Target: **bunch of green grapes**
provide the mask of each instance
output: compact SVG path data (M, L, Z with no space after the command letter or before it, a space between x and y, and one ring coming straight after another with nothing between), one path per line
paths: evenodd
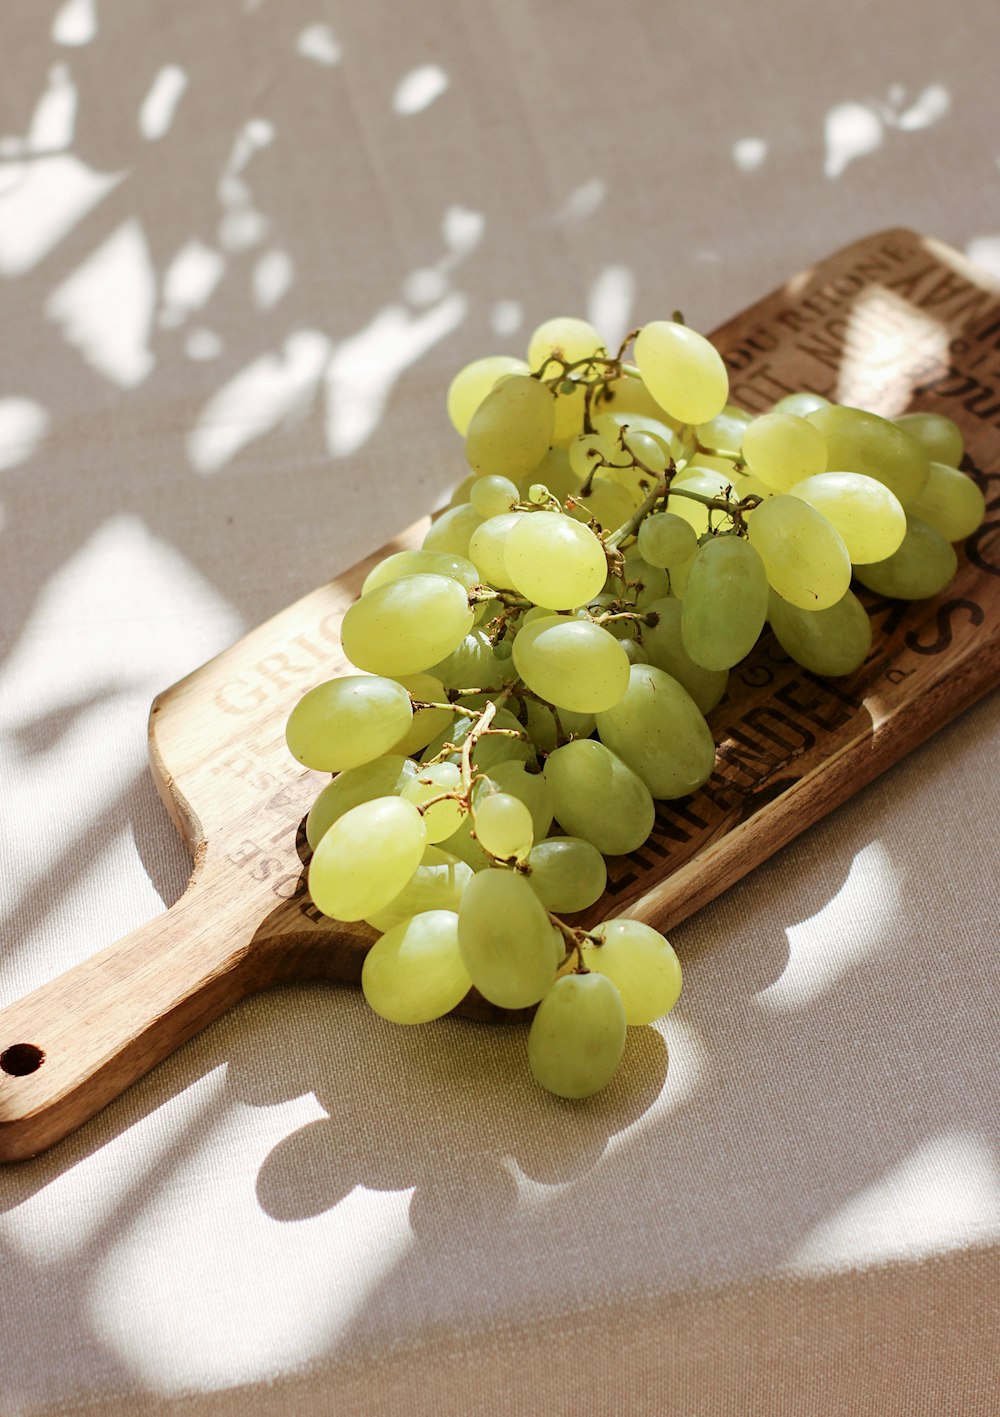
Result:
M304 696L287 721L287 744L300 763L333 775L308 814L309 890L318 909L336 921L365 921L381 934L364 959L362 986L372 1009L397 1024L424 1023L452 1011L471 988L502 1009L534 1009L527 1058L537 1082L562 1097L584 1098L608 1084L622 1056L627 1029L665 1017L679 997L682 971L664 935L625 917L585 930L572 920L602 898L608 878L605 857L637 851L653 829L655 801L686 797L710 778L716 748L705 718L726 693L729 670L751 651L767 622L792 658L821 675L849 674L866 659L872 638L869 617L850 588L852 577L880 593L912 599L936 595L956 571L954 548L984 517L983 495L958 466L964 450L958 428L940 415L913 414L893 422L801 392L756 418L729 404L726 366L711 343L676 319L647 324L611 355L586 321L559 317L533 332L525 361L494 355L468 365L452 380L446 404L471 470L419 549L393 554L374 567L342 623L343 652L360 673L320 684Z

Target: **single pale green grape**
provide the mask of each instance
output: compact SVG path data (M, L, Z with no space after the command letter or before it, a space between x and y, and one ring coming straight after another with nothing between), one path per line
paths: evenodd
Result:
M599 626L581 620L550 616L525 625L514 640L513 661L516 670L528 688L559 708L566 708L582 713L596 713L615 704L627 688L629 665L627 656L614 636Z
M672 512L653 513L644 518L639 527L637 541L638 549L645 562L660 568L669 568L694 556L698 548L697 536L690 522Z
M707 715L721 701L728 684L728 670L707 669L694 661L685 649L682 636L683 601L669 596L652 601L645 607L647 615L656 615L657 623L653 626L642 626L642 641L649 663L664 671L679 682L687 691L703 715Z
M526 374L530 372L525 361L507 355L494 355L480 358L463 367L452 379L447 395L447 413L452 424L460 435L465 436L474 413L493 388L500 377L506 374Z
M607 867L601 852L587 840L570 836L558 836L539 841L532 849L528 857L529 874L526 879L547 910L560 914L573 913L587 908L598 900L606 889Z
M504 554L508 583L521 594L541 606L553 609L571 608L584 603L601 591L608 573L607 560L602 542L589 528L564 515L554 512L545 511L522 517L509 531L504 544Z
M509 870L491 869L477 873L465 888L459 911L459 945L464 963L477 990L489 1001L503 1008L524 1008L538 1002L553 983L561 959L545 909L522 875Z
M669 575L670 583L669 594L679 599L683 599L689 574L694 562L694 555L687 560L674 565L671 569Z
M618 988L629 1027L651 1024L671 1011L680 995L682 982L679 960L666 938L656 930L640 922L624 918L615 918L600 924L590 933L602 942L598 945L586 941L582 951L586 967L608 978Z
M627 487L599 473L594 479L586 498L578 498L577 493L570 493L566 503L571 516L585 524L594 519L604 531L614 531L628 521L639 503Z
M773 412L754 419L744 432L742 453L751 473L770 488L783 493L804 479L825 471L828 464L827 448L822 433L805 418L789 412Z
M677 435L686 427L684 420L674 419L657 401L644 381L633 374L624 374L619 378L610 382L600 403L602 413L608 411L618 415L630 415L663 422Z
M471 980L462 960L458 944L458 914L447 910L433 910L418 915L391 928L369 950L363 962L361 985L367 1002L374 1012L391 1022L405 1025L425 1023L441 1017L456 1007L471 987Z
M487 395L471 417L466 439L466 459L479 475L501 475L515 480L534 470L548 451L552 440L555 416L554 399L549 389L538 380L528 375L511 374Z
M528 1038L528 1059L532 1074L541 1086L560 1097L578 1099L593 1095L610 1082L619 1065L624 1049L627 1029L625 1012L618 990L608 977L598 973L572 974L561 977L544 996L534 1016Z
M689 573L682 605L681 625L683 645L692 660L706 669L726 670L746 656L756 643L766 619L768 600L768 582L764 564L756 550L745 539L732 535L717 537L700 546Z
M576 437L568 446L567 451L570 467L581 483L588 478L599 464L611 461L613 454L613 446L611 441L595 433L587 433Z
M471 536L469 546L469 554L480 574L482 580L488 585L500 588L510 588L511 584L505 558L506 541L514 527L532 515L525 512L508 512L488 518L481 524Z
M342 772L320 792L308 814L306 822L306 833L309 846L314 852L323 835L333 823L354 807L377 798L396 795L417 770L417 764L397 752L380 757L371 762Z
M482 798L474 812L474 833L486 852L504 861L512 857L522 861L529 853L534 841L534 834L531 814L526 805L510 794L501 791Z
M849 587L851 575L850 556L839 533L821 513L798 497L780 493L762 504L747 515L748 538L763 560L769 583L784 599L804 609L822 609L836 603Z
M484 630L474 627L464 638L451 654L430 668L430 672L448 689L472 688L499 689L507 675L494 653L492 642Z
M468 603L468 593L457 580L433 574L415 574L379 587L351 605L343 618L341 634L344 653L352 663L375 674L407 674L424 671L456 649L473 625L473 612Z
M551 790L543 774L539 771L534 770L534 763L509 758L493 764L489 769L488 786L490 791L499 791L514 797L524 804L531 816L534 840L540 841L546 837L552 824L553 810ZM475 794L477 802L486 793L479 791Z
M921 443L903 428L870 412L842 405L829 405L809 413L808 421L820 431L827 443L828 469L861 473L885 483L905 507L919 494L928 479L929 458Z
M409 727L413 716L409 695L403 686L388 678L351 675L325 682L307 692L292 710L286 725L286 742L293 756L308 767L318 771L341 771L372 761L392 749Z
M555 415L552 438L553 447L567 447L583 430L583 425L586 408L584 388L575 377L571 377L555 387Z
M937 595L953 578L957 569L957 557L954 547L935 529L913 516L907 516L907 534L898 550L885 560L855 567L855 575L864 586L882 595L907 600L925 599Z
M423 820L414 804L394 795L363 802L337 819L322 836L313 855L308 872L308 892L319 910L332 918L343 921L362 920L382 910L403 889L419 865L427 842Z
M508 478L500 476L489 476L475 479L470 492L469 500L477 512L486 519L510 512L520 495L517 485Z
M780 412L793 414L804 417L819 408L829 406L829 400L817 393L809 391L797 391L782 397L774 404L771 411L776 413Z
M400 796L421 809L428 844L437 844L457 831L467 815L467 807L456 798L448 798L427 807L426 803L445 793L460 791L461 785L461 773L457 764L446 762L421 767L403 788Z
M464 503L449 508L431 523L422 543L422 549L452 554L468 559L469 543L472 534L483 520L470 504Z
M567 834L587 840L605 855L623 855L635 850L646 840L653 828L655 809L649 790L643 781L621 758L601 743L589 737L572 741L552 751L545 762L544 775L551 789L555 817Z
M921 444L932 463L939 463L958 469L964 453L964 438L961 430L952 420L941 414L928 412L914 412L900 416L892 420Z
M634 343L635 360L644 381L658 403L672 416L685 423L699 425L714 419L726 405L729 388L728 376L724 362L715 347L703 336L688 327L672 321L655 321L643 327Z
M931 526L950 542L962 541L980 526L985 516L985 500L982 491L968 475L952 466L936 461L931 463L928 480L920 494L910 505L909 510L913 516Z
M803 500L820 512L841 536L853 563L865 563L883 559L893 553L902 542L906 529L906 514L893 492L882 483L863 474L832 471L808 478L792 487L789 494Z
M418 752L440 733L446 732L453 720L453 716L448 709L427 708L415 710L411 723L405 734L393 747L393 752L409 756ZM411 699L431 703L442 703L445 699L445 689L440 679L430 674L395 676L407 691Z
M423 548L395 553L379 561L366 578L362 587L362 595L381 586L414 574L428 573L446 576L456 580L469 590L481 582L476 567L467 557L450 552L434 551Z
M553 317L536 328L529 339L527 357L530 369L537 374L548 359L553 356L566 364L573 364L592 355L605 353L604 343L598 331L587 321L574 317ZM559 366L553 362L545 369L543 377L548 378L559 372Z
M795 661L813 673L833 677L853 673L866 660L872 641L872 627L870 617L853 592L849 590L835 605L819 611L808 611L790 604L772 591L770 597L768 618L779 644Z
M689 794L706 782L715 764L715 746L712 734L693 700L680 683L653 665L631 665L628 691L611 710L596 714L599 739L640 777L655 799L674 799Z
M735 405L727 404L715 418L695 429L699 445L710 452L717 452L733 457L739 456L745 431L753 420L752 415Z
M649 657L643 646L636 638L624 637L618 640L626 654L630 664L649 663Z
M428 845L413 875L400 892L381 910L367 917L365 922L380 932L384 932L424 912L435 910L457 911L465 887L473 873L472 868L457 856L437 846Z

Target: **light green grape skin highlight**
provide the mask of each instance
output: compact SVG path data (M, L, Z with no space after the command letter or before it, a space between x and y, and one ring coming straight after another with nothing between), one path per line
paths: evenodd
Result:
M651 665L632 665L628 691L612 709L597 715L597 730L603 744L627 764L645 784L654 799L674 799L692 793L709 778L715 763L715 744L710 730L693 700L677 680Z
M464 890L459 912L459 944L463 960L476 989L489 1001L503 1008L523 1008L537 1003L551 986L561 961L546 910L523 877L505 869L489 869L476 874Z
M673 417L684 423L698 425L714 419L726 405L729 388L728 374L723 360L712 344L696 331L673 321L655 321L644 326L635 340L634 356L642 378L656 401Z
M364 959L361 983L366 1000L374 1012L391 1022L403 1025L426 1023L450 1013L471 989L471 979L462 960L458 945L458 915L452 911L434 910L417 915L393 927L374 943Z
M567 834L587 840L605 855L623 855L635 850L647 839L654 825L655 809L650 791L643 781L625 762L602 743L590 738L575 740L557 749L547 757L543 772L551 789L555 818Z
M746 431L743 442L743 455L751 474L761 480L772 490L782 492L806 478L824 472L828 465L828 450L822 434L806 419L790 412L773 412L755 419Z
M526 374L530 372L525 361L506 355L493 355L478 359L463 367L452 380L448 390L446 401L448 416L453 426L460 435L465 436L474 413L494 387L498 379L507 374Z
M926 599L938 594L953 578L957 569L957 557L954 547L934 528L914 517L908 515L906 536L898 550L891 556L880 562L855 567L855 574L858 580L869 589L886 596L907 600Z
M779 644L798 663L815 674L831 677L853 673L865 661L872 642L872 627L870 617L856 596L849 589L835 605L819 611L807 611L789 604L772 591L770 599L768 618Z
M604 354L604 343L599 333L589 322L576 317L560 316L545 321L533 331L528 343L527 358L531 370L537 373L551 356L555 356L568 365L596 354ZM558 373L558 365L552 363L545 371L544 378Z
M414 574L427 573L446 576L456 580L469 591L479 583L480 578L473 563L465 556L446 551L436 551L420 548L395 553L379 561L368 574L362 586L362 596L381 586Z
M462 894L473 873L472 868L457 856L435 845L428 845L425 850L420 862L411 878L398 894L382 909L367 917L365 922L377 931L384 932L419 914L433 910L458 911Z
M426 844L426 834L421 816L414 804L395 796L375 799L353 808L335 821L321 837L308 868L308 893L320 911L334 919L348 922L364 919L382 910L405 886L420 863Z
M541 842L547 835L553 821L553 810L551 790L543 774L536 771L529 771L525 761L518 759L506 759L495 763L489 769L488 788L512 795L524 804L532 817L534 840ZM477 799L485 794L480 790L476 795Z
M505 559L506 540L519 522L528 518L531 514L520 512L506 512L486 519L470 536L469 553L483 582L495 588L510 588L511 584Z
M832 471L802 480L790 489L790 494L807 502L829 521L842 537L852 563L863 563L884 559L899 547L906 532L906 514L897 498L885 484L863 474Z
M648 1025L670 1012L680 995L682 983L681 967L676 953L662 934L643 923L623 918L608 920L589 933L601 941L600 945L584 942L583 959L586 967L607 977L619 990L628 1026Z
M759 505L747 517L748 538L763 560L770 585L785 599L801 608L819 610L835 604L849 587L851 576L850 556L839 533L818 511L802 500L787 494L780 494Z
M432 522L423 540L422 549L451 554L468 559L470 538L483 519L469 503L462 503L448 509Z
M523 860L528 856L534 842L534 831L531 813L525 804L509 793L498 792L484 797L474 811L474 832L484 850L495 858Z
M403 686L388 678L354 675L331 680L316 686L302 697L291 712L286 725L286 742L293 756L306 766L318 771L332 772L353 768L376 759L393 748L410 726L413 715L409 695Z
M432 574L415 574L379 587L351 605L344 616L341 633L344 652L352 663L375 674L394 675L422 672L451 653L473 626L473 613L464 587L454 579Z
M532 691L557 706L581 713L597 713L617 702L628 686L629 659L615 637L601 627L585 621L551 616L531 622L519 631L514 641L513 662L518 674Z
M504 546L504 557L509 585L537 605L552 609L568 609L585 603L601 591L608 573L607 559L603 545L590 529L571 518L555 512L543 511L533 514L527 514L509 531Z
M850 471L870 476L888 486L904 507L918 495L926 482L929 469L929 459L923 446L900 426L867 411L840 405L829 405L809 413L808 420L824 437L827 447L827 468L832 471Z
M447 797L428 806L426 804L446 793L457 792L461 787L461 772L456 764L446 761L421 768L405 785L400 795L402 799L412 803L421 811L428 843L437 844L459 829L467 814L467 810L461 801L456 798Z
M528 1060L531 1071L537 1082L548 1091L568 1099L581 1099L595 1094L611 1081L619 1065L624 1050L627 1028L625 1012L620 996L612 981L600 973L573 974L559 978L541 1001L533 1019L528 1039Z

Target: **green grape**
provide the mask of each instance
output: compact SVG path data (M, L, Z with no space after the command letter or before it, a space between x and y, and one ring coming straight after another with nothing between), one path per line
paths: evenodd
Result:
M433 910L419 914L393 927L374 943L364 959L361 983L366 1000L374 1012L391 1022L404 1025L425 1023L444 1016L457 1006L471 987L471 980L462 960L458 943L458 914L448 910Z
M589 737L595 729L595 717L591 714L578 714L568 710L556 710L533 699L526 699L524 703L527 716L526 727L532 742L541 752L550 753L559 743L574 738ZM536 832L536 836L545 834Z
M424 748L437 734L448 732L454 716L447 708L424 708L415 711L410 725L403 737L393 747L393 751L408 757ZM442 703L445 699L445 689L440 679L430 674L420 674L397 676L397 680L407 691L411 699L431 703Z
M428 573L446 576L456 580L469 590L479 584L480 578L474 564L464 556L448 552L434 551L423 548L395 553L379 561L368 574L362 586L362 595L381 586L413 574Z
M602 743L626 763L639 776L655 799L674 799L692 793L708 779L715 765L715 746L712 734L693 700L680 683L653 665L632 665L628 690L612 709L597 714L597 730Z
M805 417L817 409L829 406L829 400L817 393L808 391L798 391L781 397L773 406L771 411L794 414L798 416Z
M508 582L520 593L540 606L552 609L571 608L584 603L599 592L604 584L608 570L604 546L589 528L564 515L554 512L543 511L533 515L525 515L510 531L505 541L504 552Z
M483 520L470 504L466 503L449 508L433 521L423 539L422 549L431 551L449 553L467 559L471 535Z
M340 773L320 792L308 814L306 822L306 833L309 846L314 852L323 835L333 823L353 808L373 799L396 795L417 770L417 764L397 752L379 757L373 761Z
M642 645L637 639L628 637L618 639L625 652L630 664L642 664L649 663L649 658Z
M495 690L500 688L507 676L503 665L496 659L492 642L484 630L476 628L470 631L450 655L431 667L430 673L440 679L445 688L453 690L472 687Z
M448 798L427 807L426 803L444 793L457 792L461 790L461 772L456 764L447 761L423 767L405 784L400 795L405 800L411 802L421 810L428 844L437 844L457 831L467 815L466 805L456 798Z
M362 920L382 910L407 884L420 863L427 842L423 820L414 804L394 795L363 802L337 819L320 838L308 870L308 892L319 910L334 919L345 921Z
M506 355L493 355L478 359L463 367L452 379L447 395L447 411L449 419L458 433L464 437L474 414L487 395L491 392L499 378L506 374L526 374L530 372L525 361Z
M532 514L524 512L508 512L486 519L471 536L469 546L469 555L474 562L483 581L488 585L499 588L510 588L510 579L505 560L505 550L507 538L516 526Z
M697 536L690 522L672 512L652 513L643 519L639 527L637 541L638 549L643 559L651 565L660 568L667 568L689 559L696 553L698 546Z
M675 434L681 433L685 427L684 420L675 419L659 404L642 379L632 374L624 374L619 378L611 381L606 387L600 406L602 411L609 411L617 415L631 415L662 422Z
M555 817L567 834L589 841L604 855L623 855L635 850L647 839L654 826L655 809L649 790L640 777L618 756L602 743L590 738L572 740L550 753L544 765L544 776L551 789Z
M937 595L952 579L957 569L957 556L953 546L935 529L913 516L908 516L906 536L896 552L880 562L855 566L855 575L863 585L881 595L907 600L925 599Z
M510 512L520 495L518 487L509 478L500 476L489 476L475 479L470 490L469 500L477 512L485 519Z
M375 674L406 674L424 671L456 649L473 625L473 615L465 588L454 579L432 574L415 574L379 587L351 605L343 618L341 634L344 653L352 663Z
M617 640L600 626L581 620L550 616L525 625L514 640L513 662L517 672L529 689L557 707L584 713L596 713L615 704L627 688L629 666L628 659Z
M698 442L707 451L721 453L731 457L736 457L740 455L744 433L753 420L752 415L734 405L728 404L715 418L699 426L695 430Z
M475 874L464 890L459 912L459 946L466 967L476 988L488 1001L506 1009L524 1008L538 1002L551 986L561 961L547 913L523 876L505 869L491 869Z
M644 381L658 403L672 416L685 423L699 425L714 419L726 405L729 389L728 376L724 362L715 347L703 336L684 325L671 321L654 321L642 328L634 343L635 360Z
M637 607L645 607L649 601L669 595L671 587L671 579L669 574L661 568L646 561L637 544L625 551L625 580L634 585L634 591ZM625 633L631 633L630 629Z
M483 850L473 833L473 824L471 813L454 834L440 843L439 848L460 861L473 873L478 873L493 866L493 861Z
M507 759L493 764L489 770L489 782L492 789L511 795L523 803L529 812L532 820L534 840L540 841L545 838L552 824L553 810L551 790L542 772L530 770L527 764L519 759Z
M554 317L541 324L532 334L528 342L527 358L530 369L536 374L552 355L566 364L573 364L592 355L605 353L604 342L595 328L586 321L575 317ZM547 378L559 372L558 364L552 363L545 369L543 377Z
M627 522L638 504L629 489L607 476L597 475L594 479L586 498L578 501L576 493L571 493L566 503L571 516L585 524L594 519L604 531L614 531Z
M850 556L839 533L821 513L798 497L780 494L763 503L747 516L748 539L762 557L770 585L785 599L801 608L819 610L835 604L849 587L851 575Z
M472 877L472 868L457 856L437 846L428 845L413 875L405 886L383 909L368 916L365 922L380 932L385 932L419 914L434 910L457 911L465 886Z
M714 538L700 547L690 570L683 600L681 625L683 645L691 659L707 669L725 670L744 658L754 646L766 621L768 598L768 581L763 562L754 547L741 538L732 535Z
M715 498L727 496L737 478L732 470L723 471L696 464L690 464L684 471L676 476L671 484L668 503L670 513L689 523L698 538L725 523L725 513L715 510L711 510L703 503L684 495L673 495L677 493L693 492L705 497Z
M409 727L413 716L409 695L403 686L388 678L352 675L324 682L307 692L292 710L286 725L286 741L292 756L313 770L331 772L352 768L376 759L392 749Z
M598 900L606 889L607 867L601 852L587 840L569 836L558 836L539 841L528 855L529 874L526 879L547 910L560 914L573 913L587 908Z
M537 484L544 485L556 500L562 502L579 490L581 480L572 469L566 448L553 446L534 470L518 480L518 487L523 499L528 493L531 486Z
M863 563L883 559L893 553L902 542L906 528L906 515L896 496L882 483L863 474L848 472L827 472L806 479L790 488L790 495L802 499L822 514L841 536L853 563Z
M599 973L571 974L561 977L543 997L533 1019L528 1038L528 1060L532 1074L541 1086L560 1097L578 1099L593 1095L610 1082L619 1065L624 1049L627 1030L625 1012L618 990L609 978Z
M904 507L919 494L927 480L929 469L929 458L921 443L901 427L870 412L846 406L830 405L808 414L808 421L825 437L829 469L851 471L872 477L888 486Z
M572 376L555 388L555 415L552 438L553 447L565 447L582 432L586 405L584 387Z
M672 947L662 934L645 924L626 918L615 918L598 925L591 933L601 944L585 943L582 957L587 968L608 978L618 989L629 1027L651 1024L671 1011L679 997L682 983L680 963Z
M470 472L453 490L448 503L448 508L452 509L470 502L470 494L473 487L479 480L474 472Z
M567 451L570 468L582 484L600 463L610 462L613 456L613 445L611 441L595 433L587 433L576 437L568 446Z
M513 374L506 378L487 395L471 417L466 439L466 457L469 464L479 475L502 475L516 480L536 468L548 450L553 436L555 412L553 395L544 384L528 375Z
M911 514L935 529L950 543L963 540L980 526L985 516L985 501L982 491L970 477L953 466L940 462L932 462L927 483L922 491L908 507Z
M721 701L728 684L728 670L707 669L694 661L685 649L682 636L683 601L669 596L652 602L646 606L646 615L655 614L658 622L653 626L643 626L642 641L649 663L662 670L675 679L685 688L703 715L707 715Z
M474 810L474 832L484 850L495 858L506 860L512 857L522 861L530 852L534 839L532 817L526 805L511 794L496 792L483 798Z
M772 591L770 598L768 617L778 643L795 661L813 673L833 677L853 673L866 660L872 641L872 627L870 617L853 592L849 590L833 606L817 611L804 610L790 604Z
M685 561L679 563L672 567L669 574L670 583L669 594L681 600L686 592L687 581L694 562L694 555Z
M626 463L632 459L621 450L621 438L624 433L626 443L652 471L663 471L669 458L678 462L690 455L692 448L666 420L667 416L661 409L655 417L613 408L594 417L591 422L594 430L617 454L618 459Z
M932 463L940 463L955 468L959 468L964 452L964 439L961 429L950 419L943 415L929 412L915 412L898 416L893 422L917 440L924 449Z
M825 471L828 465L828 452L822 433L805 418L786 412L773 412L754 419L745 431L742 452L751 474L773 490L784 492L804 479Z

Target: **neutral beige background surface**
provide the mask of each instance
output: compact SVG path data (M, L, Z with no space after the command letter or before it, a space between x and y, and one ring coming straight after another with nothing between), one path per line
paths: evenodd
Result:
M1000 13L994 0L827 7L529 0L506 3L134 0L6 0L0 22L0 1004L10 1001L164 908L182 892L187 864L145 771L145 714L155 692L445 499L463 464L442 409L447 379L468 357L521 347L532 326L554 312L590 315L609 336L676 308L705 330L845 242L886 225L924 229L1000 272ZM379 1023L351 990L287 989L242 1005L51 1154L0 1173L0 1413L322 1413L986 1414L995 1410L999 1197L995 1063L1000 704L994 695L674 934L687 982L676 1015L640 1041L616 1084L586 1108L567 1108L532 1087L517 1034L449 1022L413 1033Z

